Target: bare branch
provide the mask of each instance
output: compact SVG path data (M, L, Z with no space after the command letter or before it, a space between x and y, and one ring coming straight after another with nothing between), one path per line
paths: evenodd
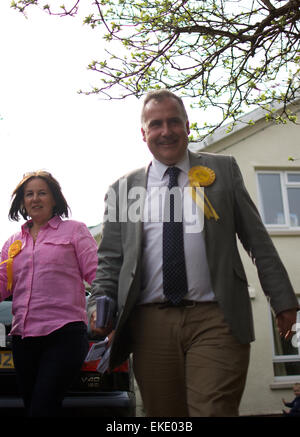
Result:
M90 7L92 12L84 19L84 23L94 28L99 26L105 41L105 51L101 55L102 59L90 62L89 68L98 78L100 84L91 89L79 92L87 94L97 94L106 99L122 99L132 95L139 97L151 88L165 87L180 93L193 99L193 106L203 109L214 107L220 116L214 124L204 126L198 131L208 133L228 120L235 120L244 112L258 106L269 108L272 102L282 102L283 107L282 114L292 120L295 115L288 113L287 107L300 92L300 0L286 0L282 1L268 0L217 0L162 0L153 2L149 0L94 0ZM70 7L62 6L54 10L52 1L42 7L51 15L72 16L78 14L80 0L73 0ZM39 0L15 0L11 6L24 13L29 6L42 6ZM274 116L270 108L270 117Z

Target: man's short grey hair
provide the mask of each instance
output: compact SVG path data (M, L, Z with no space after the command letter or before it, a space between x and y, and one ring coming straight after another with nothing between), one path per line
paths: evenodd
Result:
M180 104L185 120L188 120L188 116L182 99L178 96L176 95L172 92L166 89L160 89L156 90L153 90L147 93L144 99L142 109L141 116L141 120L142 126L144 123L144 117L145 107L148 103L149 101L154 100L158 102L160 102L167 98L172 98L174 99Z

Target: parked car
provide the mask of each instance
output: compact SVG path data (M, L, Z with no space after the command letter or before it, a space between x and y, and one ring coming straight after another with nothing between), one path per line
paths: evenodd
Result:
M63 415L67 417L69 416L112 417L135 417L136 403L134 388L134 381L132 369L131 360L128 360L110 373L100 374L96 369L100 361L95 361L84 363L78 378L74 383L64 399L63 408ZM9 299L0 303L0 416L7 416L24 415L24 410L23 403L18 391L14 366L11 348L11 338L9 334L11 328L12 316L11 311L12 303ZM90 338L90 346L101 339Z

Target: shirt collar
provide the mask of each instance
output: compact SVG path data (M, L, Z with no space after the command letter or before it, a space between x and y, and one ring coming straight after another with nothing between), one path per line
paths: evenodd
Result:
M162 180L166 172L166 171L169 167L161 162L155 158L153 158L152 163L152 165L160 180ZM178 162L175 166L179 168L181 171L187 174L190 168L190 165L188 151L186 150L185 154L181 161Z
M57 229L59 225L62 220L59 216L55 216L51 218L45 226L45 227L49 226L54 229ZM32 221L33 220L28 220L27 222L22 225L21 230L22 228L22 233L26 233L30 232L28 230Z
M55 229L57 229L59 225L62 221L62 219L58 216L57 215L53 217L49 220L48 225L51 225L49 226Z

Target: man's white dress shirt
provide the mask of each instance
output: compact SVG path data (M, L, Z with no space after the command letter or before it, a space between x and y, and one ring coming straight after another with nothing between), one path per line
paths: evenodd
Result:
M155 159L153 159L149 169L147 185L147 193L144 207L143 224L142 278L142 288L138 304L141 304L165 301L163 290L162 263L162 248L163 216L165 193L167 189L169 178L166 172L167 166ZM198 301L211 301L216 299L212 289L207 261L203 227L204 219L203 211L196 204L192 199L189 187L188 173L190 166L187 152L184 159L176 165L181 171L178 177L178 184L182 197L183 210L182 214L184 225L184 245L188 286L188 293L184 298L189 300Z

